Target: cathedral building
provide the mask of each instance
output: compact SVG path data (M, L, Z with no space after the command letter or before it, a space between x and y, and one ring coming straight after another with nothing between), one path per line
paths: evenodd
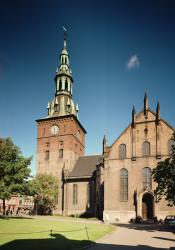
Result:
M152 180L151 175L152 169L156 167L157 163L169 157L170 156L171 146L173 142L171 139L174 131L173 127L160 117L160 105L158 101L157 105L156 112L151 110L148 105L148 96L145 94L143 110L137 115L134 106L132 112L132 119L131 123L115 141L111 146L105 146L104 155L105 159L104 170L104 205L103 218L107 221L127 221L140 215L143 219L153 219L153 217L163 218L170 213L170 211L174 212L174 208L167 207L167 203L163 198L158 204L156 201L156 197L154 192L156 185Z
M151 177L151 172L158 162L163 160L169 157L172 143L171 137L174 131L173 127L160 117L160 105L158 102L156 112L152 111L148 105L148 98L145 93L143 109L137 116L133 106L131 123L115 141L111 146L107 145L105 136L103 140L102 155L84 156L85 146L85 139L86 131L78 119L78 104L75 104L72 95L73 83L73 79L69 61L69 57L66 38L64 38L64 46L60 56L60 63L55 75L55 97L49 102L47 107L48 113L46 117L41 119L36 120L37 124L37 173L44 173L51 174L57 177L59 181L59 193L56 206L57 208L55 212L63 215L96 216L108 222L127 221L140 215L143 219L153 219L153 217L163 218L174 209L169 207L164 199L157 203L154 191L156 186Z

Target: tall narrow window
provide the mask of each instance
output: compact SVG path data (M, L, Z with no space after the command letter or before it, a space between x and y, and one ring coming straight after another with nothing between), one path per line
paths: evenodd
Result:
M90 185L91 184L87 183L87 206L89 206L90 200Z
M128 199L128 170L124 168L120 170L120 200L123 201L127 201Z
M142 155L145 156L149 156L151 152L150 149L150 143L147 141L145 141L142 145Z
M73 184L73 205L76 205L78 202L78 185L77 184Z
M168 146L167 144L168 148L168 154L170 155L172 152L172 146L175 145L175 142L171 139L169 140L168 141Z
M48 160L49 158L49 150L46 150L45 153L45 159Z
M63 149L59 149L59 158L63 158Z
M119 159L125 159L126 157L126 145L124 144L120 144L119 147Z
M143 170L143 188L146 189L151 189L152 185L151 170L149 167L145 167Z
M59 111L59 105L57 103L54 105L54 109L55 113L57 111Z
M59 90L62 90L62 82L60 78L59 83Z
M66 110L69 114L71 111L71 106L70 105L66 105Z
M68 82L66 78L65 85L65 90L68 91Z

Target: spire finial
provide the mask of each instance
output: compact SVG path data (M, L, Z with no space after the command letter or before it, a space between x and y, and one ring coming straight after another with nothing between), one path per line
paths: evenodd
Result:
M104 135L102 144L103 146L103 157L105 153L105 149L107 145L107 142L106 135ZM104 163L104 158L103 160L103 165Z
M104 135L103 140L103 145L105 146L107 142L106 135Z
M144 103L144 114L147 115L148 107L148 99L146 91L145 90Z
M62 27L64 31L64 49L66 49L66 47L67 43L66 45L67 39L67 30L64 26Z
M159 122L160 118L160 104L158 100L157 104L156 113L157 124Z
M135 104L134 106L133 104L132 113L132 127L135 128L136 116Z
M132 110L133 114L135 114L136 113L135 106L134 104Z

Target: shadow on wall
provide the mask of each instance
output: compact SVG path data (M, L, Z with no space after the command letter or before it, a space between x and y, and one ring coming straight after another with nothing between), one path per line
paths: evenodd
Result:
M68 239L65 237L59 234L52 234L50 239L20 239L12 241L1 246L1 250L23 250L21 249L30 250L47 250L45 249L54 250L72 250L79 249L88 245L92 244L93 246L87 249L92 250L156 250L160 249L160 248L156 248L144 245L133 246L106 244L102 244L98 243L94 245L92 241L84 240L81 241ZM174 250L175 248L169 248L170 250ZM160 250L165 250L165 248L161 248L162 249Z

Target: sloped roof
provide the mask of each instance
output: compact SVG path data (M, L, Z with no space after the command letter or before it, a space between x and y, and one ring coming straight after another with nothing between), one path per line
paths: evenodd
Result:
M80 156L77 161L72 171L72 172L69 173L68 178L79 177L77 178L84 177L88 177L92 176L93 172L96 170L96 166L99 164L102 157L101 155L92 155L88 156Z

